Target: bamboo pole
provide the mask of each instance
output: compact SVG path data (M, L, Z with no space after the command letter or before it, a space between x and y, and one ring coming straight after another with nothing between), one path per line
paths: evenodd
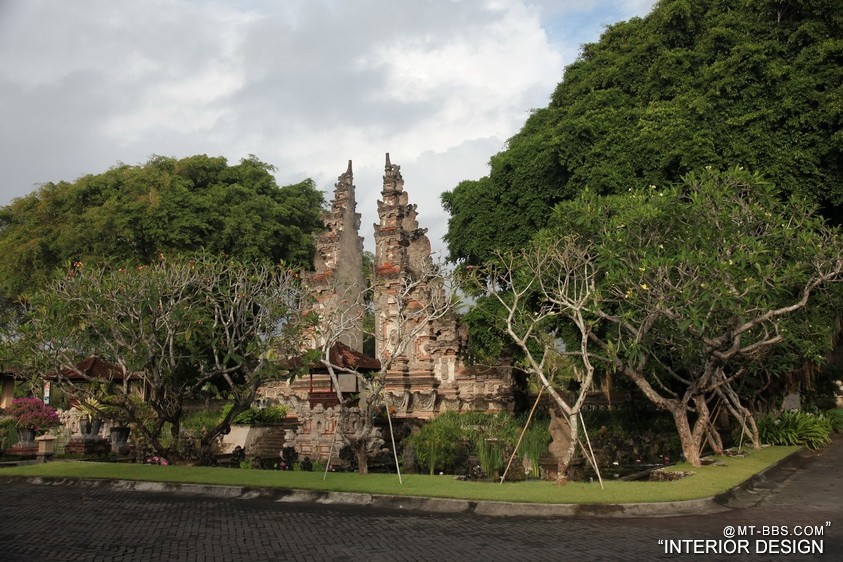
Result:
M389 410L389 405L384 402L384 405L386 410L390 433L391 440L396 469L400 485L403 485L403 482L398 459L397 454L396 444L395 443L393 427L391 417Z
M515 447L504 472L500 480L500 484L503 483L520 445L521 442L528 428L534 413L538 405L545 387L544 385L540 389L535 402L533 406Z
M591 456L593 466L597 475L600 484L601 490L604 490L603 480L602 479L590 441L587 431L586 425L583 417L581 412L579 412L579 417L583 427L583 432L586 438L586 443L587 443L589 452Z
M326 464L325 471L323 475L323 480L325 480L329 469L330 468L333 451L335 444L338 432L339 432L339 424L335 425L335 430Z

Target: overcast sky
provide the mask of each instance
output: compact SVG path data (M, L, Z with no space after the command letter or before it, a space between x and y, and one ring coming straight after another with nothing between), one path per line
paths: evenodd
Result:
M649 13L653 0L230 0L226 1L152 0L137 2L106 0L0 0L0 206L32 191L42 182L72 181L84 174L102 172L118 163L141 164L152 154L180 157L196 154L223 155L233 164L250 154L279 168L276 175L281 186L311 177L331 196L333 184L352 158L366 245L370 249L386 151L401 168L411 202L418 203L421 227L427 227L434 249L442 251L447 219L438 196L461 181L487 175L489 160L523 124L532 108L545 107L566 66L575 60L580 44L596 41L605 25Z

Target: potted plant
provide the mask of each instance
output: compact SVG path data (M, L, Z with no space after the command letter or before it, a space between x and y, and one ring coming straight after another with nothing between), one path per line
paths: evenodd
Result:
M57 412L38 398L19 398L14 400L6 413L15 420L21 444L33 445L36 432L44 431L50 428L61 425Z
M128 445L128 441L131 431L129 426L125 425L125 421L118 413L116 408L111 408L109 418L113 423L110 432L112 452L126 452Z
M112 452L123 452L127 449L129 436L131 431L127 424L128 420L121 408L112 404L105 404L97 402L96 409L102 419L112 423L109 430Z
M86 399L78 404L77 408L82 412L83 417L80 421L80 431L83 435L88 434L94 436L98 435L101 427L104 407L97 399L92 397Z

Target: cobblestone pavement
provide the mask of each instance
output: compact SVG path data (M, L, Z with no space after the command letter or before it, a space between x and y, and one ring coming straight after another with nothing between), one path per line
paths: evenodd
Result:
M730 512L704 516L621 519L577 518L517 518L411 513L353 506L276 503L265 499L237 500L192 495L126 491L103 487L33 485L20 481L0 480L0 560L146 560L524 560L673 560L692 559L843 560L843 520L840 469L843 458L843 441L837 440L834 445L808 461L805 467L779 475L770 493L740 494ZM822 545L823 554L788 554L781 551L801 545L793 540L813 540ZM731 540L747 540L747 551L741 552L738 542L725 542L724 531L728 525L746 533ZM737 549L736 554L693 554L695 548L706 548L703 542L677 542L710 539L709 549ZM818 530L823 536L795 536L796 524ZM665 553L670 546L687 554ZM782 536L781 526L788 526L788 536ZM762 556L745 556L760 551Z

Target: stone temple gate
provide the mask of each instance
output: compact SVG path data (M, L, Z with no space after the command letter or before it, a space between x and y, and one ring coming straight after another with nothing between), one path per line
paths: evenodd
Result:
M363 355L364 332L361 296L367 288L363 273L363 240L359 235L361 214L357 213L351 160L346 171L338 177L331 206L324 219L325 231L317 238L314 271L308 279L318 307L348 311L344 319L354 318L354 326L345 326L334 356L346 366L377 370L387 350L380 343L399 319L395 296L406 281L417 278L431 263L431 247L425 229L419 227L416 205L410 204L399 166L391 163L387 153L385 164L381 197L378 203L379 223L374 225L375 253L372 276L372 303L376 346L374 359ZM512 369L504 366L484 367L466 365L460 356L467 343L467 332L456 314L452 312L424 323L423 329L414 335L401 356L396 357L386 375L384 399L396 419L429 419L446 410L470 410L493 411L510 410L512 405ZM287 442L295 446L300 455L326 461L341 416L337 397L327 374L315 373L292 382L274 382L259 389L262 397L288 406L290 414L299 417L299 429L295 433L288 431ZM430 285L423 294L431 298L443 298L444 287ZM340 391L356 392L354 377L340 380ZM360 423L351 415L346 423Z

